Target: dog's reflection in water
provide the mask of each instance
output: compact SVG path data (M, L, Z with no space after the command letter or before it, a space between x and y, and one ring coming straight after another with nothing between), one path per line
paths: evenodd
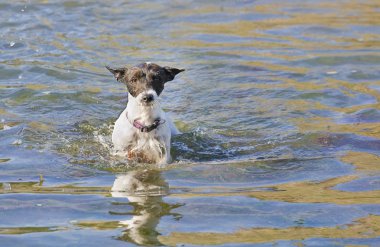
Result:
M118 239L144 246L149 246L162 245L158 239L159 232L157 232L156 228L161 217L165 215L172 215L175 219L179 219L181 215L170 213L171 209L181 206L177 204L173 205L165 203L162 199L169 191L169 186L162 178L159 171L153 170L146 170L142 171L134 171L123 174L117 175L111 190L112 197L119 197L128 198L129 202L134 208L131 219L120 221L120 224L127 226L122 236L118 237Z

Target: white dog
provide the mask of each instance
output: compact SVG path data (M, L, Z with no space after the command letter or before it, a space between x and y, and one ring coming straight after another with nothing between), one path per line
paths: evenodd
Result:
M119 68L115 69L106 67L115 77L118 81L126 84L128 91L128 103L126 108L121 114L115 123L115 125L112 136L112 141L117 153L126 155L129 159L133 159L139 162L154 163L162 165L170 162L170 143L172 134L177 134L178 131L173 123L161 108L157 97L162 93L165 83L174 79L176 75L185 70L168 67L160 67L159 65L148 62L136 66L131 68Z

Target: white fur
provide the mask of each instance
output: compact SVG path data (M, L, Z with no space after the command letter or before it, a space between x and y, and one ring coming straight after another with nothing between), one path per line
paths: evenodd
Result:
M161 108L155 91L151 89L145 92L141 93L136 97L133 97L130 93L128 96L128 103L126 109L121 114L115 123L115 124L112 136L112 141L117 154L127 156L128 152L136 152L143 153L145 157L160 165L163 165L169 163L171 159L170 154L170 148L171 134L177 134L179 133L172 121ZM151 124L159 117L163 123L161 124L157 128L148 133L139 131L140 130L133 126L133 121L137 119L138 121L146 126ZM154 95L153 104L147 106L141 103L142 94L143 95L148 93Z

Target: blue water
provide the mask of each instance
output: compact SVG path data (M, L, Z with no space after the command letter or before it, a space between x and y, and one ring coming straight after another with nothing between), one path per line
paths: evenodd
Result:
M349 245L378 246L380 217L379 181L380 143L380 73L378 69L380 62L380 4L376 1L190 1L105 1L29 1L0 3L0 240L1 246L200 246L344 246ZM128 163L111 155L110 137L114 122L127 103L127 92L125 86L116 82L104 66L131 66L145 61L187 69L166 85L160 101L182 133L172 139L173 164L164 169ZM124 186L116 186L118 181L125 181Z

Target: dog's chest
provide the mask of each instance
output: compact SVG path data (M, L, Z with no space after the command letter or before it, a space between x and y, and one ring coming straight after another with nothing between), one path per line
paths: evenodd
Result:
M146 144L159 142L163 139L160 136L160 128L158 128L152 131L147 133L145 132L141 132L141 130L134 128L133 130L132 143L130 143L131 147L137 146L140 143L146 143Z
M143 162L152 163L163 158L166 152L165 148L165 144L162 138L157 134L161 131L157 130L154 130L148 133L143 133L138 131L137 130L133 136L133 140L127 148L128 152L128 159L134 159L140 162L143 161Z
M147 132L143 132L139 129L133 126L133 122L129 121L128 114L127 115L128 109L125 109L116 122L112 136L112 140L116 149L120 154L125 153L128 157L130 159L136 160L140 162L144 162L153 163L164 158L166 153L166 148L165 144L170 140L170 130L166 124L159 125L157 128ZM147 121L143 115L139 115L139 120L145 124L153 118L150 117ZM161 119L165 115L160 115ZM164 117L163 120L167 121Z

